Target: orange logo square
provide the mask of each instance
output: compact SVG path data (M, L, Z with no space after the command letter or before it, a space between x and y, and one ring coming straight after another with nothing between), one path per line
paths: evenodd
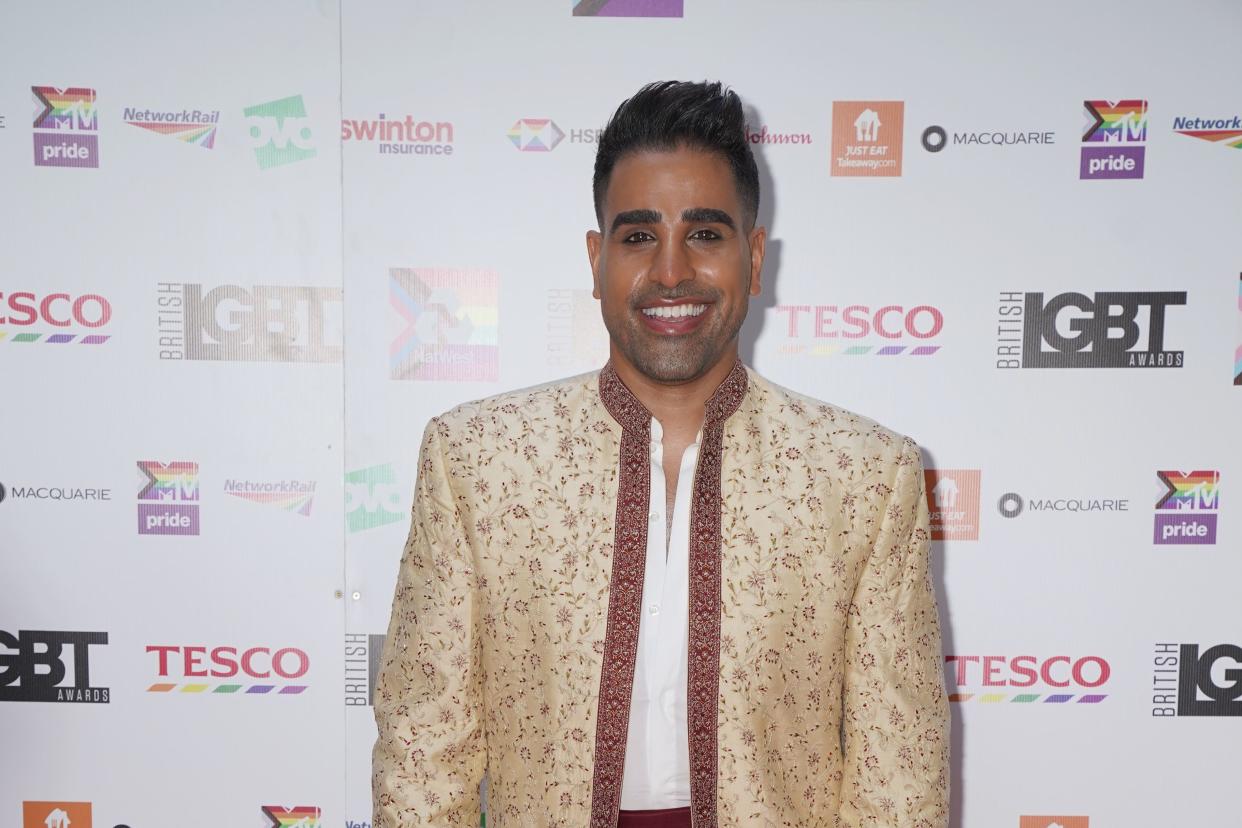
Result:
M1089 817L1085 816L1021 816L1019 828L1088 828Z
M831 176L901 176L902 163L904 101L836 101L833 107Z
M927 469L924 474L932 540L977 540L979 536L979 525L981 470Z
M23 819L22 828L92 828L92 804L86 802L24 801L23 806Z

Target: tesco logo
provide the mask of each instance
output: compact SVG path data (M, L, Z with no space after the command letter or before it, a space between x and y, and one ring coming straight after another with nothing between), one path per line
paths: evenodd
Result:
M1035 656L1023 655L1010 658L1003 656L945 655L946 666L952 665L950 672L958 687L974 686L993 687L1030 687L1040 683L1047 686L1061 688L1071 687L1094 688L1105 684L1111 676L1111 668L1107 660L1098 656L1073 657L1061 655L1041 659Z
M306 652L298 648L287 647L276 649L260 646L244 649L228 646L209 648L205 646L148 645L145 652L158 654L158 673L159 677L168 677L171 669L182 677L199 677L230 678L244 676L256 679L267 679L273 676L290 680L302 677L309 671L309 658Z
M920 305L908 308L902 305L888 305L873 309L867 305L850 305L842 308L836 305L785 305L774 308L777 312L787 314L787 335L791 338L808 335L818 338L862 339L872 335L893 340L909 337L924 340L936 337L943 330L944 320L941 310L931 305Z
M6 294L0 291L0 315L0 325L24 326L42 324L63 328L75 325L87 328L99 328L108 324L112 315L112 307L106 298L98 294L86 294L76 297L67 293L50 293L41 297L34 292L20 291Z

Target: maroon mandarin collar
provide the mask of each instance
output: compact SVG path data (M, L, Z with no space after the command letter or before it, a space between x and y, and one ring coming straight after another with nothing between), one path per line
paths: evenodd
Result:
M601 399L611 415L625 430L647 432L650 426L651 414L619 377L610 360L601 371L599 379L599 391ZM737 359L729 373L706 402L704 430L721 424L739 408L748 386L747 372L742 362Z

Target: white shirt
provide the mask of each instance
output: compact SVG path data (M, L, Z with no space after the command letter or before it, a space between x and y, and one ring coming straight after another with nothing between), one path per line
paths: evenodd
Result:
M654 417L651 421L649 518L641 616L620 806L624 811L686 807L690 804L689 764L687 721L688 577L690 500L702 431L686 449L680 463L671 528L667 545L666 483L663 468L662 426Z

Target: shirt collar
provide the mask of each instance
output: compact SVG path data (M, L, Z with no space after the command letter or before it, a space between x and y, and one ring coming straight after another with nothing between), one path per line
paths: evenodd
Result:
M619 377L610 361L602 370L599 377L599 393L604 406L625 431L635 431L645 434L650 434L653 417ZM706 403L703 432L720 425L739 408L748 386L747 370L741 361L737 359L729 373L716 389Z

